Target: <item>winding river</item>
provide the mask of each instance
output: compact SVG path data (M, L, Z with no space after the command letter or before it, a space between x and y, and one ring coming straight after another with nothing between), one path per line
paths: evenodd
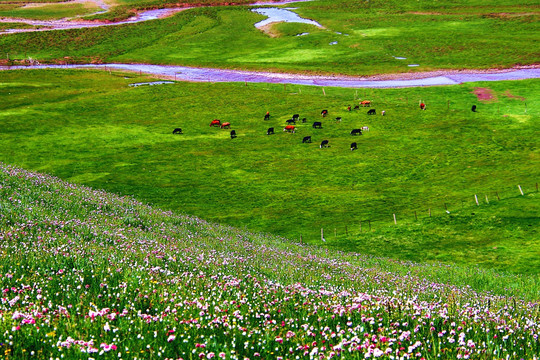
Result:
M531 79L540 78L540 68L536 67L504 70L494 70L490 72L459 71L442 73L438 76L431 73L415 73L415 78L410 78L411 74L396 75L394 79L384 80L369 78L346 76L319 76L261 72L175 66L139 64L88 64L84 65L48 65L26 66L0 66L0 70L41 69L88 69L121 70L144 73L167 79L197 82L235 82L258 83L275 83L305 85L328 87L361 88L391 88L451 85L469 82Z
M13 29L8 29L0 31L0 35L23 32L47 31L73 29L90 28L105 26L111 26L137 23L169 17L181 11L195 8L192 6L158 9L143 11L132 17L126 20L115 22L99 22L84 20L79 17L68 18L55 20L32 20L20 18L0 18L0 23L22 23L37 27L33 28ZM262 10L261 14L267 15L263 13L269 10L269 19L265 20L266 23L282 21L295 22L304 22L318 24L314 21L300 18L296 13L282 9L275 9L271 10L261 9L253 9L256 10ZM283 5L298 2L306 2L312 0L279 0L275 1L260 1L241 6ZM91 0L98 4L102 10L93 14L103 13L109 11L109 6L105 4L102 0Z

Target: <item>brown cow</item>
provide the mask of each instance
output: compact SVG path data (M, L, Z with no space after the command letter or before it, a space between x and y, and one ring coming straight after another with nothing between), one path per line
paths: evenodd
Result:
M217 119L215 119L211 121L210 126L210 127L215 126L219 126L221 125L221 121Z
M221 128L223 129L228 128L230 128L231 123L229 122L225 122L221 124Z
M287 125L283 130L283 131L295 133L295 126L291 125Z
M367 100L363 100L365 101L361 101L360 104L361 105L364 107L370 107L371 105L371 101Z

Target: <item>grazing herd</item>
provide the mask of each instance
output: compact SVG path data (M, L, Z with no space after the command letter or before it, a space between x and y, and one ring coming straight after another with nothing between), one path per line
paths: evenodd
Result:
M300 118L300 114L294 114L291 118L285 121L286 125L283 129L284 132L291 133L295 133L297 129L296 124ZM219 127L222 129L231 129L231 122L222 122L218 119L215 119L210 122L210 127ZM361 135L365 132L369 131L369 127L363 126L360 128L355 128L350 131L350 135L353 136ZM367 100L358 102L360 103L353 108L356 110L360 109L360 106L365 107L371 107L371 101ZM312 125L312 129L322 129L322 121L314 121ZM330 147L329 140L323 140L320 145L320 149ZM312 143L312 136L304 136L301 143ZM274 126L267 129L266 135L274 135L275 133ZM359 149L356 142L351 142L350 147L351 151ZM172 133L175 134L183 134L182 128L175 128ZM237 138L237 134L236 130L231 130L230 135L231 139ZM426 105L422 100L419 104L420 110L426 110ZM376 109L369 109L366 115L376 115ZM321 117L326 117L329 113L327 109L321 111ZM271 117L268 111L264 116L264 120L270 120ZM472 112L476 112L476 104L471 107ZM336 122L341 122L342 118L340 117L335 117ZM302 118L301 122L306 123L308 119ZM385 117L386 111L381 111L381 115ZM351 112L351 105L349 105L346 110Z

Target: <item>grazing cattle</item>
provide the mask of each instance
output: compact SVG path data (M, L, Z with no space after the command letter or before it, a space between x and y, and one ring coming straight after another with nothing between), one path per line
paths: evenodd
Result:
M359 110L360 106L358 105L357 104L354 108L354 110Z
M351 111L351 107L350 104L347 108L348 111Z
M225 122L221 124L221 128L223 129L230 128L231 123L229 122Z
M287 125L287 127L286 125L283 131L295 133L295 126L291 125Z
M183 134L182 129L180 128L175 128L172 133L175 134Z
M350 148L351 151L356 150L357 150L357 144L358 143L355 142L351 143Z
M299 114L294 114L292 117L293 120L298 121L299 117Z
M237 137L237 134L235 130L231 130L230 135L232 140L233 139Z
M423 102L421 103L420 104L420 108L421 110L425 110L426 106Z
M328 110L322 110L321 113L322 116L325 117L328 115Z
M476 105L473 105L471 109L472 112L476 112Z
M302 143L311 143L312 141L311 136L305 136L302 141Z
M385 110L383 110L382 112L381 110L381 115L384 116L385 116Z
M360 129L363 131L369 131L370 130L369 127L365 126L364 126Z
M306 123L307 121L307 119L306 118L302 118L302 123Z
M317 128L321 129L322 127L322 123L317 121L318 122L314 122L312 126L313 128Z
M290 125L291 124L296 124L296 120L294 119L290 119L286 120L286 123Z
M268 128L267 132L267 136L268 135L274 134L274 128L272 127L270 128Z
M341 122L342 118L341 117L337 117L334 119L338 122Z
M210 127L215 126L219 126L221 125L221 121L217 119L213 120L212 120L210 124Z
M269 120L270 119L270 115L269 112L267 112L264 117L264 120Z
M320 145L320 148L327 147L329 147L328 143L330 142L327 140L323 140Z
M349 133L352 135L362 135L362 130L360 129L354 129Z
M374 109L370 109L369 111L368 109L367 115L374 115L376 114L376 110Z
M363 100L365 101L361 101L360 104L361 105L364 107L370 107L371 105L371 101L367 100Z

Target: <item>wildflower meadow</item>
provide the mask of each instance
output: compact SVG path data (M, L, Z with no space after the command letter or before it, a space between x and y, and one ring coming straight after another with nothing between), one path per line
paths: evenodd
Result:
M332 251L294 243L272 235L252 233L153 208L130 198L63 182L57 178L0 164L0 280L2 295L0 309L0 357L7 359L265 359L538 359L540 324L537 279L445 265L424 265ZM493 290L481 289L482 277L501 285Z

